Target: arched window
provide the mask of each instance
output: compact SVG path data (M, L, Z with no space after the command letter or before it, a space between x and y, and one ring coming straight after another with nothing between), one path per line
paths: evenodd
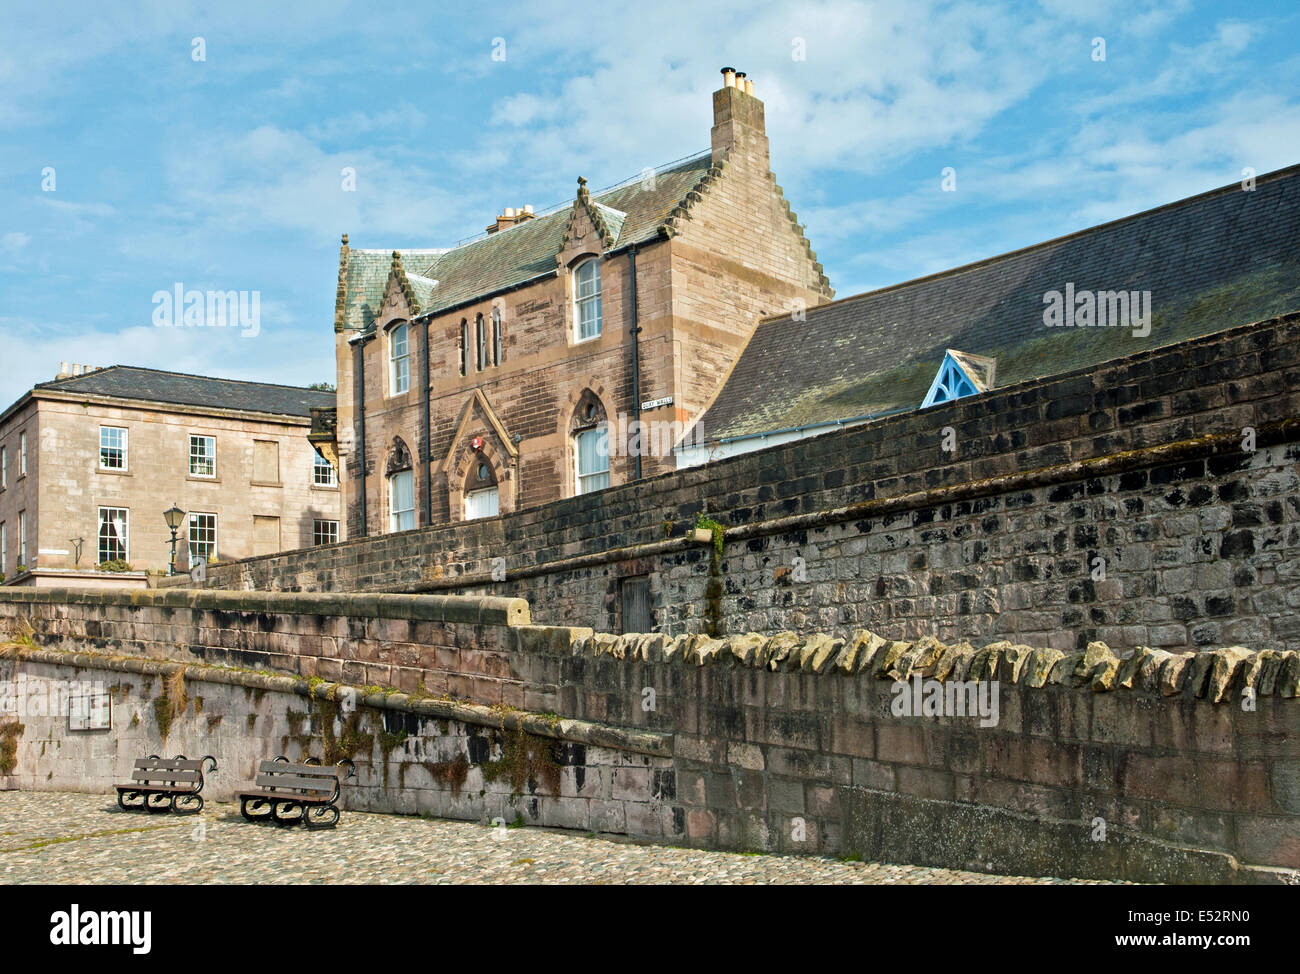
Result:
M493 366L499 366L502 358L502 344L503 340L502 331L502 316L500 308L496 306L492 313L493 345L492 362Z
M491 464L480 454L472 462L465 482L465 495L464 516L466 520L497 516L499 512L499 491L494 471Z
M575 273L575 304L576 340L581 341L599 337L601 333L602 323L600 258L592 258L579 265Z
M468 375L468 361L469 327L466 319L462 319L460 329L460 355L459 372L462 377Z
M409 388L409 340L408 325L404 322L391 328L389 334L390 382L390 394L395 395L407 392Z
M385 471L388 481L389 497L390 531L395 532L409 530L415 527L415 506L414 483L411 453L400 437L394 437L385 466Z
M570 423L570 431L573 441L573 451L576 493L581 494L603 489L610 485L610 453L608 425L604 408L595 394L588 390L580 398Z
M476 318L475 328L476 350L476 369L481 372L487 365L487 343L486 328L483 315L479 313Z

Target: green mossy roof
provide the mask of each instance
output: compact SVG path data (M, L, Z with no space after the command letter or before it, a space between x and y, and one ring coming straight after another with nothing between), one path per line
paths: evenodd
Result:
M1234 185L1065 237L964 267L809 310L804 323L785 317L762 322L701 423L708 439L722 439L845 420L864 415L919 408L949 348L996 359L995 388L1088 366L1300 308L1300 165L1259 178L1253 193ZM1044 293L1063 289L1069 281L1079 290L1151 290L1152 328L1144 338L1125 328L1048 328L1043 324Z

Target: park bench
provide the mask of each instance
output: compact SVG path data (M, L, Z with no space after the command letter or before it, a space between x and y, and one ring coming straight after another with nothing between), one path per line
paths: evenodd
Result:
M301 823L310 828L331 828L339 821L340 813L336 803L340 795L342 781L355 776L354 764L346 758L333 767L323 767L314 758L300 764L289 763L286 757L280 756L273 760L260 762L253 788L240 794L241 815L251 823L272 820L278 825L286 826Z
M217 761L210 755L193 761L180 754L171 760L152 755L134 762L131 783L116 785L118 805L126 811L145 810L153 813L172 812L180 814L195 814L202 810L203 801L200 793L204 785L204 765L210 761L210 772L217 770Z

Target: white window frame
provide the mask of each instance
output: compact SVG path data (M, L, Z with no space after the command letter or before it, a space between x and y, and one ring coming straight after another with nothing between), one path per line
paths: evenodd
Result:
M339 534L340 524L338 520L318 518L313 520L313 545L320 545L337 543L339 540ZM330 526L326 532L330 537L330 540L320 540L322 524Z
M495 368L501 364L503 344L502 337L502 314L500 308L494 307L492 311L492 325L493 329L492 344L492 364Z
M338 487L337 468L318 452L314 452L313 457L312 484L318 487ZM328 470L327 479L321 480L322 470Z
M6 522L0 522L0 575L7 574L7 545Z
M397 471L389 477L390 533L414 529L415 525L415 506L414 475L413 470ZM400 478L410 478L411 488L410 492L411 500L411 507L397 508L397 487ZM403 526L402 521L409 514L409 525Z
M463 377L469 375L469 352L468 348L469 340L469 326L468 319L462 318L460 325L460 349L459 374Z
M409 391L410 383L410 338L409 323L403 322L392 327L388 334L390 395L400 395ZM399 355L398 334L402 336Z
M575 482L578 494L584 494L607 488L610 484L610 476L608 438L608 429L602 425L591 429L580 431L574 435ZM604 453L604 469L592 469L584 474L582 468L582 443L587 436L605 436L606 447ZM596 482L603 477L603 483Z
M466 492L465 497L464 514L465 520L471 520L497 516L499 512L499 489L497 485Z
M102 425L99 428L99 450L98 469L103 471L120 472L126 472L129 468L129 433L128 428ZM120 449L121 455L121 466L106 465L104 453L105 449L105 433L110 431L121 433L119 447L109 446L108 449ZM24 433L22 466L24 475L26 471L26 450Z
M204 479L217 479L217 442L215 436L203 434L189 434L189 476ZM210 455L196 454L195 449L196 441L209 441L211 445ZM196 460L202 461L205 459L210 463L211 471L206 473L196 471L195 466Z
M0 490L7 489L7 446L0 447Z
M27 433L24 431L20 433L20 477L26 476L27 472ZM124 449L124 465L122 469L125 469L125 446Z
M116 527L112 517L113 513L123 513L123 537L118 539L124 551L120 560L130 562L130 508L104 507L97 508L96 557L96 565L112 559L103 558L103 543L102 534L107 512L107 522L115 531Z
M204 546L211 545L211 550L202 560L207 562L214 558L219 558L218 552L219 536L219 518L215 512L192 512L187 515L186 526L186 540L189 562L192 567L195 563L194 553L196 543ZM211 518L211 541L201 539L196 542L194 534L196 529L207 531L206 526L202 527L196 523L196 518Z
M26 511L19 511L19 552L17 564L27 568L26 553Z
M580 263L574 270L574 315L575 343L593 340L602 336L603 322L600 257L594 257ZM594 315L588 320L594 320L594 332L584 335L583 311L594 306ZM584 275L589 279L584 281Z

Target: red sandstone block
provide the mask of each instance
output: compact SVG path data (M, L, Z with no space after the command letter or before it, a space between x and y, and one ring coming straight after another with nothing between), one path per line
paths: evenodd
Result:
M1239 855L1246 863L1277 867L1300 868L1300 823L1294 816L1276 817L1239 815L1235 818Z
M1092 705L1090 728L1092 740L1105 743L1111 743L1127 747L1148 748L1152 746L1153 730L1157 709L1167 706L1164 701L1152 696L1126 692L1088 694L1086 698Z
M549 713L560 713L558 700L559 696L555 690L542 690L525 687L523 709L534 712Z
M901 793L929 799L944 800L953 800L955 796L955 788L953 776L948 772L938 770L903 766L897 769L897 791Z
M502 701L502 692L503 684L498 680L470 677L471 688L469 694L469 699L475 703L490 706L499 705Z
M500 704L517 709L525 709L525 690L523 684L511 682L503 682L498 684L500 693Z
M716 820L713 812L701 809L693 809L687 812L687 835L689 839L705 842L713 837L716 826Z
M1199 755L1154 755L1131 753L1124 757L1121 780L1126 795L1162 801L1193 808L1242 812L1268 812L1273 810L1269 792L1268 765L1261 761L1238 762L1233 760Z
M435 696L447 693L449 689L448 675L443 672L425 669L422 674L425 691L430 694Z
M868 721L855 717L841 714L831 719L831 750L836 753L853 757L874 758L876 754L875 727Z
M894 764L926 765L926 749L925 728L918 724L881 724L876 727L876 759Z
M582 700L582 712L581 716L585 719L595 721L603 721L606 717L607 707L605 695L599 692L591 691L579 694Z

